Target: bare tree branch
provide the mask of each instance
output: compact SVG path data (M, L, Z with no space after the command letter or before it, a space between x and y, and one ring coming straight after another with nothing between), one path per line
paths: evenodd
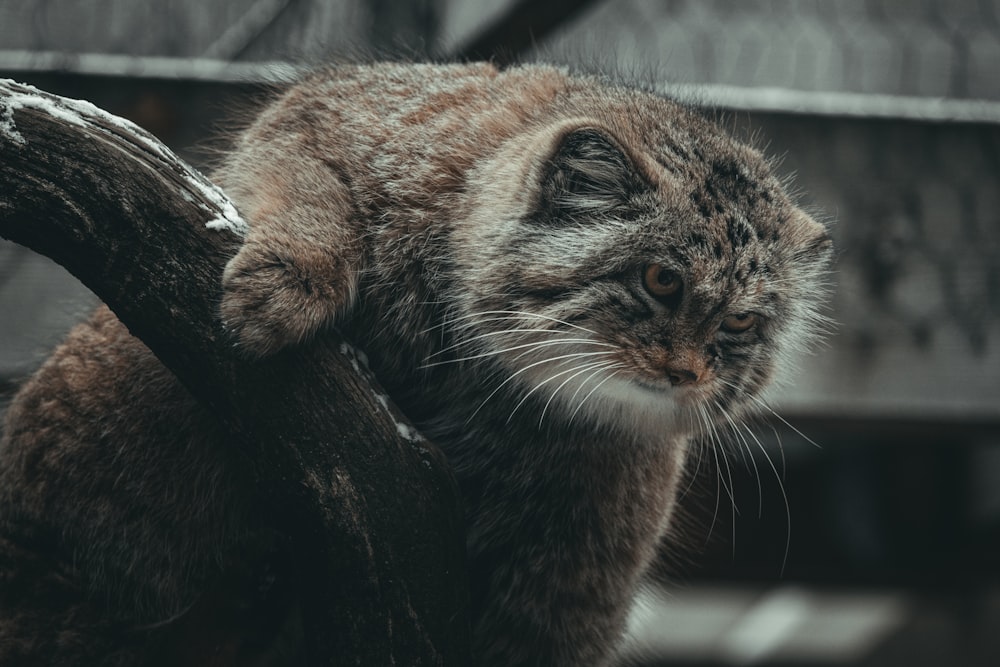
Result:
M444 458L433 445L419 438L395 407L386 411L377 399L383 392L336 334L252 364L239 356L216 317L223 266L238 244L242 222L226 196L144 131L87 103L68 100L8 81L0 83L0 235L55 259L91 288L193 393L220 417L245 455L254 462L274 515L265 517L291 540L305 616L306 641L312 662L335 664L465 664L468 654L463 530L458 491Z

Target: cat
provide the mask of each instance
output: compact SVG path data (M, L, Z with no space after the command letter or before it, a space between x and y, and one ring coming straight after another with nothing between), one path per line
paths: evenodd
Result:
M335 66L306 76L263 110L225 156L212 177L234 200L251 228L223 274L222 320L245 355L261 358L335 328L362 346L378 379L421 432L443 449L454 469L465 503L476 665L603 665L612 660L634 594L669 532L690 442L725 420L753 409L778 367L816 337L832 243L826 229L795 205L760 152L732 139L701 115L657 94L602 77L549 66L385 64ZM182 607L223 553L268 541L254 536L245 478L209 446L224 434L139 343L104 308L72 334L13 401L0 450L0 525L38 524L56 549L72 551L84 583L145 620Z

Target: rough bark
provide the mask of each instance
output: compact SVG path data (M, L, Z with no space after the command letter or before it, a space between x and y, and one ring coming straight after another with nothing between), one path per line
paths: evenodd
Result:
M214 411L262 472L261 487L275 509L270 518L293 544L311 663L333 664L462 664L467 661L468 641L462 524L457 489L444 458L430 442L408 440L406 419L395 409L385 410L376 398L382 391L335 333L262 362L250 362L238 354L216 316L223 266L239 243L238 216L219 191L145 132L90 105L60 98L9 81L0 83L0 235L57 260L97 294L196 396Z

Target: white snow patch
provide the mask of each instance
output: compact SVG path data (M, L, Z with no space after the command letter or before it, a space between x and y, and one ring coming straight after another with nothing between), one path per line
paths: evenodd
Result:
M244 237L249 229L232 202L221 189L181 160L153 136L130 121L107 112L89 102L54 96L27 85L4 79L5 88L0 109L0 132L18 143L24 143L25 139L17 130L13 117L13 111L27 108L37 110L69 124L89 128L105 134L114 134L115 128L157 158L169 164L175 172L183 176L186 188L194 192L210 205L202 207L207 211L217 215L205 225L211 229L225 229ZM182 197L191 194L181 190Z
M355 372L362 374L368 370L367 365L367 358L362 351L358 349L346 342L342 342L340 346L339 351L347 358Z
M406 423L399 421L396 416L391 407L390 398L386 395L373 390L373 395L382 408L394 421L398 435L411 442L418 442L425 439L417 429Z
M373 394L375 398L379 403L383 409L388 410L389 408L389 401L388 396L385 395L373 390Z
M394 409L389 396L372 388L372 393L374 398L394 423L398 434L411 443L425 441L424 436L414 427L404 422L400 421ZM368 359L364 351L343 340L338 349L348 360L355 372L374 382L375 378L368 366ZM429 453L425 450L421 450L422 456Z
M18 132L13 117L13 113L16 108L12 100L4 98L0 107L0 133L19 145L25 145L26 141L23 136Z
M404 422L400 421L393 409L392 400L385 394L372 388L372 395L396 426L396 431L403 438L411 442L422 442L426 439L417 429ZM340 346L340 353L347 358L355 372L365 377L370 381L374 382L375 378L368 366L368 356L361 350L355 347L346 341L341 341ZM427 454L426 450L421 450L421 454Z
M397 431L401 437L411 442L418 442L423 440L424 438L420 432L410 425L396 421L396 425Z

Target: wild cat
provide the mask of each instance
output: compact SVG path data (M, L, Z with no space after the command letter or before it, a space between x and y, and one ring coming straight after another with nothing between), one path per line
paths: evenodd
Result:
M271 103L239 137L214 176L247 218L251 229L224 273L221 317L247 355L266 356L335 327L364 347L374 371L404 413L450 457L465 500L476 662L482 665L602 665L610 661L636 589L668 532L691 439L749 410L786 357L814 337L831 248L827 231L794 204L759 152L730 138L703 117L663 97L605 79L547 66L377 64L335 67L309 76ZM0 454L1 517L52 524L65 543L95 535L95 520L106 530L77 562L90 586L115 580L121 610L179 607L215 555L243 539L249 519L236 473L209 445L222 437L166 371L106 310L76 331L14 401ZM137 482L100 503L57 484L34 484L41 449L84 464L95 457L93 439L120 445L109 473L126 466ZM156 512L171 530L150 529L149 520L120 508L137 505ZM84 473L53 465L43 473L61 478ZM192 489L188 499L173 491L182 482ZM194 498L212 508L189 511ZM60 411L45 410L55 394ZM48 423L45 437L32 425Z

